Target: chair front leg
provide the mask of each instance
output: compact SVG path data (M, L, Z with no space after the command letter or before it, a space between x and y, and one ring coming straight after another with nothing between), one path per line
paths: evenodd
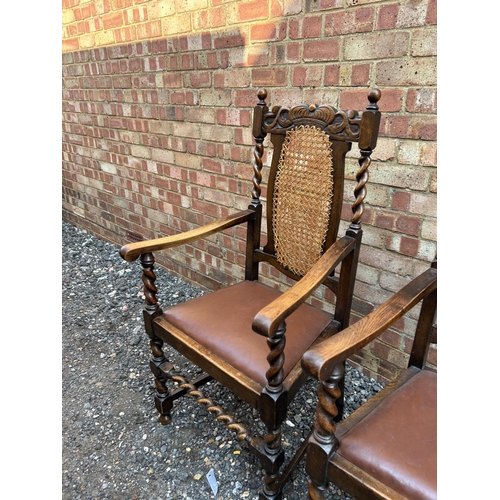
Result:
M281 437L281 424L286 417L287 405L287 394L283 385L283 373L285 338L286 325L283 321L274 337L267 340L270 351L267 357L270 367L266 373L267 383L262 393L260 411L261 418L269 431L264 438L264 445L261 451L261 462L265 471L264 486L259 495L259 500L281 500L282 496L280 476L280 469L284 461L284 452Z
M155 259L152 253L141 254L140 260L143 270L142 280L144 285L144 292L146 305L143 312L146 332L150 338L150 345L153 357L150 361L150 368L155 377L156 394L155 397L155 405L160 415L159 420L164 426L172 421L170 413L173 404L172 400L169 396L169 390L166 385L166 372L172 371L173 367L167 360L164 354L163 348L164 342L155 335L153 325L154 319L162 314L162 310L158 304L157 296L156 277L154 270Z
M166 384L167 378L165 372L173 372L173 365L166 360L163 349L164 342L156 336L152 336L150 342L150 344L153 355L150 361L150 368L155 377L155 385L156 389L155 402L155 406L160 415L159 420L161 424L165 425L171 423L171 415L170 413L174 402L170 396L170 392Z
M344 378L344 364L337 364L327 382L321 382L318 389L318 401L316 411L316 418L313 431L307 448L306 471L309 477L308 484L308 500L325 500L325 494L328 488L328 461L338 447L339 443L334 433L336 429L335 421L338 414L337 401L343 395L340 385Z

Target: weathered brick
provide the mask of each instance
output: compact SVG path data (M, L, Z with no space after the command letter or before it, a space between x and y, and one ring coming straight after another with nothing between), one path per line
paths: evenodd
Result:
M410 117L402 115L393 115L389 116L383 116L381 122L380 130L384 135L389 137L406 138L408 137L408 129L410 121Z
M75 18L76 20L80 20L85 19L91 17L92 13L91 12L91 6L89 5L83 5L82 7L78 9L74 9Z
M202 89L199 94L200 104L203 106L229 106L231 102L231 94L230 90L226 89L212 90L206 90Z
M152 160L164 163L173 163L174 159L174 152L163 149L158 149L152 148L151 151L151 157L150 157Z
M208 108L190 107L185 110L184 117L186 121L202 123L215 123L215 114L214 109Z
M206 201L198 200L192 200L192 208L195 210L213 217L219 217L219 208L217 204L211 203Z
M175 4L176 12L189 11L193 11L202 9L206 9L208 6L208 0L189 0L189 2L185 2L184 0L174 0ZM142 1L148 1L144 0Z
M429 181L429 175L426 169L416 168L408 166L392 165L376 163L371 165L370 170L370 176L371 182L402 188L409 188L415 190L424 190L427 188Z
M312 12L333 9L344 7L343 0L306 0L306 12Z
M158 71L162 71L166 69L166 62L165 58L161 57L149 57L144 59L143 64L143 70L145 71L149 71L153 72Z
M161 18L162 30L163 34L168 36L180 34L189 32L192 28L191 23L191 16L189 12L184 12L180 13L177 13L173 16L166 18Z
M180 51L188 51L203 50L207 50L211 48L211 39L210 34L206 33L197 33L193 34L190 34L179 37L179 47Z
M287 26L284 21L278 22L274 21L267 23L260 23L250 26L250 39L252 43L256 42L277 41L285 39Z
M113 10L123 9L129 7L133 6L133 0L111 0L111 6Z
M253 66L267 66L269 63L269 50L265 47L251 47L246 52L246 66L252 67Z
M330 14L325 16L325 36L333 36L356 33L370 31L372 31L373 23L374 9L371 7L365 7L356 9L344 10Z
M369 89L347 89L342 91L340 105L342 109L353 109L362 111L369 105L368 96ZM379 108L382 112L392 112L401 111L403 99L403 91L399 89L383 89L381 98L378 104Z
M123 17L125 24L130 24L142 22L149 20L148 19L147 7L139 7L141 8L136 8L125 10L123 13Z
M371 185L367 192L367 195L365 200L367 204L371 206L375 206L386 207L388 204L390 199L390 195L388 191L387 187L383 186ZM365 217L363 220L366 221Z
M136 145L132 145L131 148L131 154L137 157L146 158L151 158L151 149L147 147L143 146Z
M437 241L437 221L435 220L429 220L427 219L422 222L422 227L421 234L422 238L433 241Z
M398 291L410 282L411 278L410 276L399 276L392 273L381 271L379 278L379 283L381 287L393 293ZM405 321L401 319L393 325L393 329L403 330Z
M179 73L165 73L162 77L162 86L169 88L178 88L182 87L182 75Z
M360 261L376 269L380 269L402 276L406 276L411 273L412 265L412 260L406 256L389 253L376 248L371 248L366 245L362 245L360 253Z
M198 53L194 54L194 63L196 69L211 69L222 68L227 67L227 61L223 61L219 62L218 55L223 55L224 51L219 52L211 51L206 51L202 53Z
M113 164L105 162L99 162L99 165L101 169L105 172L115 175L117 174L116 166Z
M324 83L325 86L335 86L339 84L340 78L340 65L336 64L337 65L329 65L325 66Z
M112 79L112 84L114 88L118 88L122 89L127 88L131 88L132 86L132 79L130 75L125 75L121 76L114 76Z
M292 68L292 72L291 81L293 86L320 86L323 80L323 68L319 66L315 66L307 67L300 66Z
M425 216L436 217L437 207L437 198L435 194L419 193L412 193L411 196L409 206L409 210L411 213L425 215Z
M400 3L394 3L380 6L377 20L377 29L380 30L394 29L396 26L399 10Z
M396 154L396 148L398 147L398 143L393 139L379 138L377 144L375 151L372 154L372 161L394 161Z
M390 233L387 237L387 247L388 249L410 257L416 257L430 261L433 259L436 254L436 243L417 239L395 233Z
M437 193L437 171L435 172L433 172L431 180L430 191L430 192L435 193Z
M241 90L239 89L234 91L234 106L237 108L244 108L253 107L258 103L257 92L254 90Z
M247 110L227 109L220 109L216 111L217 121L218 123L223 125L244 126L250 126L250 115Z
M274 88L269 92L267 101L269 105L274 105L274 103L278 103L283 106L292 106L302 101L302 91L299 89L293 89L283 88L285 89ZM253 103L256 104L256 99ZM268 157L269 162L271 157Z
M194 55L191 53L185 53L180 56L180 66L182 70L190 70L194 69Z
M413 0L411 1L401 2L398 14L398 18L396 28L400 28L422 26L425 24L426 20L428 4L428 0Z
M252 70L252 83L255 87L264 86L282 86L286 85L288 76L288 70L285 68L269 69L265 69L257 68Z
M244 129L236 129L235 132L235 142L236 144L245 145L253 145L254 143L252 134L250 129L248 128Z
M220 72L214 73L214 87L226 88L245 87L249 87L251 80L251 72L247 69L232 69Z
M374 223L377 227L385 229L394 229L394 225L395 217L394 215L389 215L385 213L379 213L375 215L375 218Z
M198 30L205 28L214 28L224 26L226 23L226 7L211 7L213 8L195 12L192 15L193 29Z
M429 143L417 141L402 141L400 144L398 156L398 161L400 164L430 166L435 166L437 163L437 148L435 143Z
M198 124L192 123L177 123L174 129L175 136L194 138L200 138L200 128Z
M370 73L371 65L367 63L368 64L360 64L352 66L351 85L356 86L365 86L369 84L370 78Z
M93 34L84 34L86 35L81 35L79 39L79 47L85 49L87 49L95 46L95 35Z
M425 29L420 29L413 32L411 47L411 56L416 57L433 56L437 55L437 29L434 27L429 27Z
M339 38L331 38L322 40L304 41L303 56L304 61L334 61L339 59L339 45L340 43Z
M271 64L296 63L300 62L301 58L301 50L302 44L299 42L290 42L283 44L273 44L271 48Z
M320 88L318 89L305 89L303 93L303 102L310 104L327 104L331 105L335 107L338 101L339 94L338 89Z
M204 125L201 129L201 135L202 139L217 142L230 142L232 139L232 130L228 127L224 127L212 125Z
M410 41L410 36L408 32L383 32L369 35L358 35L344 38L344 56L346 60L365 60L382 59L403 57L407 54Z
M392 295L387 291L378 286L369 286L363 283L357 283L356 285L358 289L357 291L369 302L376 306L381 304L388 299Z
M105 29L110 29L119 27L123 25L124 24L123 20L123 16L122 12L114 12L103 16L102 20L104 28Z
M404 215L400 215L395 219L395 223L394 230L405 233L409 235L418 236L420 228L421 223L421 219L419 217L415 217Z
M237 6L237 22L257 20L258 19L263 19L268 17L268 3L260 0L252 0L248 1L238 2Z
M245 46L247 38L247 34L238 30L233 30L229 32L224 32L219 34L215 33L213 35L213 42L214 48L219 49L232 47Z
M437 138L437 119L435 115L425 116L411 117L408 126L408 137L413 139L430 140L435 141Z
M430 24L437 24L437 0L429 0L426 15L425 23L429 25Z
M319 38L321 34L322 28L322 16L316 15L318 16L311 16L295 18L289 20L289 37L292 39L315 38ZM332 36L330 33L328 36Z
M363 264L358 264L357 276L357 280L361 281L370 285L376 285L379 280L379 272L378 270Z
M375 81L376 85L387 86L436 86L437 72L436 59L432 57L427 58L392 61L383 61L375 63Z
M409 89L406 98L406 109L408 112L421 113L437 113L437 88L425 87L424 88L414 89Z
M283 0L283 8L282 15L286 16L290 15L299 14L302 10L302 0Z

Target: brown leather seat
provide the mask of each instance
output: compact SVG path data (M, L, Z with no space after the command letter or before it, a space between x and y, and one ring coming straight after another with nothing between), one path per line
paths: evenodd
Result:
M423 370L393 393L380 405L345 435L341 438L337 453L406 497L417 500L431 500L437 498L437 373Z
M164 311L163 316L169 323L178 328L225 361L252 379L260 383L263 388L267 384L266 371L270 368L266 358L269 352L266 338L252 331L252 321L258 312L265 306L281 295L278 291L258 282L246 281L171 307ZM285 378L290 371L300 360L302 355L331 323L331 319L329 315L306 304L302 305L288 317L283 374Z

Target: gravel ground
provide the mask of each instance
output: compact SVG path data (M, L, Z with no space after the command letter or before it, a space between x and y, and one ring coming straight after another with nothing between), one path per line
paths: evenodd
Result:
M262 472L258 461L237 438L191 397L186 396L175 402L170 425L163 426L158 422L154 402L154 382L148 366L150 356L149 343L142 325L143 298L140 265L127 263L119 256L117 247L63 222L62 235L62 499L158 500L181 499L256 499L262 480ZM310 430L316 401L315 383L309 380L290 408L283 435L284 447L294 451ZM165 307L201 295L203 291L157 268L160 305ZM252 429L264 431L250 408L217 383L213 382L203 388L204 392ZM348 366L346 374L346 412L351 411L381 388L379 384ZM284 500L305 499L308 493L303 458L284 489ZM167 355L181 374L195 375L198 371L184 358L169 348ZM205 474L213 469L218 485L217 496L212 491ZM331 485L329 499L346 499L350 497Z

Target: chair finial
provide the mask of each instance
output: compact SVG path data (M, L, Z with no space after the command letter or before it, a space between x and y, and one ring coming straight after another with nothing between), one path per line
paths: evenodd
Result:
M373 110L377 111L379 109L376 103L380 100L381 96L381 91L378 89L372 89L368 94L368 99L371 103L367 106L367 110Z
M263 88L260 88L258 91L257 95L260 101L259 104L265 104L265 100L267 97L267 90Z

